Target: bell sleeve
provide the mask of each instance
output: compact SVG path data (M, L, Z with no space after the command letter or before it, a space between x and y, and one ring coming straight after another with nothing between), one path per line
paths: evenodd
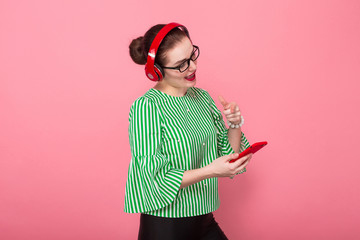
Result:
M232 149L232 148L228 138L228 128L226 128L221 111L218 109L214 101L211 97L207 91L203 90L207 96L208 102L209 100L210 111L211 111L217 133L217 143L218 157L231 154L236 152ZM250 147L250 145L243 131L242 132L241 137L240 152L244 151L246 148ZM241 173L246 171L246 167L244 169Z
M183 175L185 170L173 168L172 164L162 152L162 120L161 115L155 103L146 97L139 97L133 104L130 109L129 118L129 140L131 151L131 161L129 165L127 183L126 181L125 202L125 212L132 213L152 211L166 206L173 202L178 193L182 180Z

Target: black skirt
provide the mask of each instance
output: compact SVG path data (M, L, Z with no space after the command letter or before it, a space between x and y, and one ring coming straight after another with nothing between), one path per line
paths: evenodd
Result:
M176 218L160 217L141 213L140 220L140 225L139 229L138 240L224 240L228 239L215 220L213 214L209 213L204 215L189 217Z

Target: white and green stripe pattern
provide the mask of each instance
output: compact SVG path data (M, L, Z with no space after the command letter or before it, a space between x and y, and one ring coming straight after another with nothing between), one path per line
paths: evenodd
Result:
M208 213L216 210L220 204L218 193L218 178L206 179L182 189L179 189L184 171L203 167L209 164L218 157L234 153L227 136L228 131L223 120L221 112L217 107L207 91L193 87L189 89L184 97L174 97L152 88L142 96L135 100L130 109L129 120L129 140L132 156L128 171L128 176L126 184L124 211L128 213L144 213L164 217L189 217ZM243 132L240 152L250 146Z

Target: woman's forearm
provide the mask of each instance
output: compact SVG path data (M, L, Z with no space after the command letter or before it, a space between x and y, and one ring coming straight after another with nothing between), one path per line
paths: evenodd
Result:
M208 178L214 177L208 167L201 167L203 168L189 170L185 171L183 175L182 182L180 186L180 189L184 188L188 186L196 183ZM230 128L228 132L228 136L230 144L233 149L236 153L240 152L241 138L241 128Z
M209 178L213 177L211 171L210 173L210 169L207 167L201 167L203 168L194 169L185 171L183 175L182 182L180 186L180 189L184 188L190 185L194 184L203 180Z
M240 152L241 140L241 136L242 134L240 126L239 128L229 128L228 133L228 138L231 146L235 153L239 153Z

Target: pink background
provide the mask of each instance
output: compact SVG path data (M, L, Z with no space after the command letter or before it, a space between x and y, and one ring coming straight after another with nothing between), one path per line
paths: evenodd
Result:
M201 47L197 76L197 86L208 90L221 109L217 95L222 95L229 101L237 101L245 118L243 130L251 143L266 140L270 144L254 156L246 174L231 179L220 178L221 207L213 214L230 239L360 239L359 145L360 61L360 1L331 0L213 1L73 1L9 1L2 0L0 4L0 239L9 240L136 239L139 225L139 214L123 213L125 184L130 156L128 137L128 114L131 103L154 85L144 75L143 67L133 63L128 54L128 45L132 39L144 34L147 29L157 23L179 22L187 26L194 42Z

